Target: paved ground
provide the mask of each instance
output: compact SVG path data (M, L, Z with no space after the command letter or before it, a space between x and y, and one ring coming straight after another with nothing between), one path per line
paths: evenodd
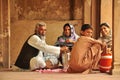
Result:
M120 75L112 75L105 73L101 73L98 71L94 71L94 73L90 74L86 74L76 73L72 74L74 73L70 74L72 73L47 73L33 72L14 72L9 69L5 69L1 68L0 71L0 80L120 80Z
M77 74L73 73L75 74L63 73L46 73L32 72L0 72L0 80L120 80L120 75L111 75L104 73L97 73L89 74L85 74L75 73Z

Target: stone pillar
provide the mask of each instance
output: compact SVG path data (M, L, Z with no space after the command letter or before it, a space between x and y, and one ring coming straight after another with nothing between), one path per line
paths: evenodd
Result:
M84 19L83 17L84 21L83 23L91 24L91 1L93 0L84 0Z
M112 74L119 74L120 76L120 40L119 42L120 38L120 17L119 19L120 13L120 0L114 0L114 23L113 27L114 25L113 29L114 41L113 39L114 47L113 45L114 49L113 52L114 50L114 62L113 67Z
M100 18L101 16L100 20L101 24L103 22L107 22L110 26L112 29L112 22L113 18L111 17L113 16L112 9L113 9L112 6L113 8L112 2L113 4L113 0L101 0L101 9L100 13L101 11L100 15L101 13Z
M1 3L2 5L1 0L0 1L0 67L2 67L3 61L3 54L2 50L3 46L2 43L3 39L2 41L3 36L2 38L3 35L2 34L3 30L1 25L3 24L1 22L3 21L1 20L2 16L1 12L2 12L1 5Z
M91 5L91 24L94 29L93 37L96 38L99 36L99 32L100 28L99 30L100 18L100 0L92 0Z
M9 67L10 59L10 8L9 10L10 7L9 0L0 0L1 2L0 1L1 5L0 3L1 10L0 8L1 11L0 12L1 16L0 21L0 26L1 24L0 28L1 34L0 32L1 37L0 35L1 42L2 51L1 49L1 51L3 59L3 67L8 68Z
M94 30L93 37L96 38L96 36L99 36L99 28L98 27L100 23L100 0L84 0L84 23L91 24L93 26Z

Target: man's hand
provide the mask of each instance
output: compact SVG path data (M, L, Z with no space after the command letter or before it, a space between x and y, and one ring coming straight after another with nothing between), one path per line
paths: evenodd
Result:
M63 56L61 55L69 51L69 48L65 46L63 46L62 48L61 46L60 52L60 56Z
M69 50L69 48L65 46L63 46L62 48L61 46L60 52L65 52Z

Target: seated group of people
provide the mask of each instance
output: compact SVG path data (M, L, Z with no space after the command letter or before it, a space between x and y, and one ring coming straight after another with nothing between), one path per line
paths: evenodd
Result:
M55 45L50 45L46 44L45 38L46 30L46 23L42 22L38 22L40 23L37 23L35 29L35 33L30 36L25 42L17 59L15 63L12 67L13 70L31 70L33 71L39 69L51 69L58 68L59 66L59 62L61 62L61 64L64 64L62 56L68 52L70 53L70 59L68 65L68 66L66 69L67 72L74 73L82 73L86 71L90 71L89 72L93 69L97 68L99 64L100 56L101 58L101 54L102 50L104 52L106 44L109 46L113 43L111 43L112 38L110 33L110 27L108 24L104 23L100 25L100 27L102 35L98 40L92 38L93 32L93 28L88 24L83 24L81 28L80 35L79 37L75 32L74 26L68 23L66 23L63 27L63 34L57 38Z

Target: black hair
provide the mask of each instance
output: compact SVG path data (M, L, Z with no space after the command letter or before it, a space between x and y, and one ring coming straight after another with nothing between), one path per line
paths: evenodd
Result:
M90 24L83 24L81 28L81 31L86 31L84 30L89 29L93 30L93 29Z
M69 23L66 23L63 27L64 30L66 26L69 26L71 28Z
M100 27L105 26L109 28L111 27L106 23L102 23L101 25L100 23Z

